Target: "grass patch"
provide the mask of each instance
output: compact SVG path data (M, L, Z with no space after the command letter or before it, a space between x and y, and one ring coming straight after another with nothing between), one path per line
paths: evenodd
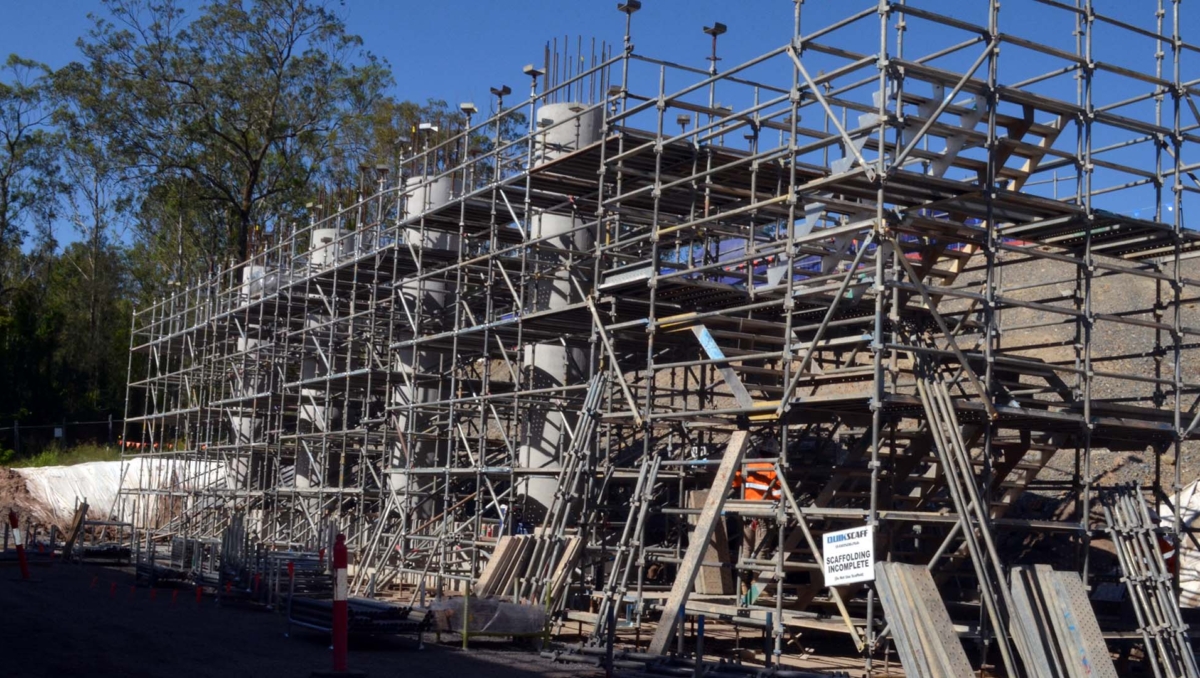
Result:
M63 448L56 445L52 445L30 457L11 459L10 467L17 468L56 466L64 466L97 461L115 461L120 459L120 451L116 446L108 447L92 444L83 444L68 448Z

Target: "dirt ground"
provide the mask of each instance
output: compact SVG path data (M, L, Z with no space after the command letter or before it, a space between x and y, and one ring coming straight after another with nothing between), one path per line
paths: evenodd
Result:
M0 517L6 520L10 510L16 511L18 515L25 516L32 514L36 516L35 520L42 521L51 516L49 511L31 496L27 488L25 479L12 469L0 467Z
M19 582L19 570L12 560L0 558L0 675L6 678L87 676L101 678L255 677L306 677L314 670L328 670L332 664L327 635L296 629L291 637L285 637L286 617L260 609L217 605L215 598L207 596L197 605L192 589L180 589L172 603L174 589L133 587L133 572L125 568L34 562L34 583ZM411 676L422 678L463 678L480 675L504 678L587 676L600 675L594 669L553 664L531 650L500 642L472 641L472 648L463 652L450 639L438 646L430 635L424 650L417 650L415 640L405 637L350 644L350 668L367 672L372 678Z

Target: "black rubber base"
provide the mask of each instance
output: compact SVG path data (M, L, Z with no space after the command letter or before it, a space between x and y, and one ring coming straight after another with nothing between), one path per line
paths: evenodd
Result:
M356 670L348 670L344 672L332 671L314 671L310 674L310 678L366 678L367 672Z

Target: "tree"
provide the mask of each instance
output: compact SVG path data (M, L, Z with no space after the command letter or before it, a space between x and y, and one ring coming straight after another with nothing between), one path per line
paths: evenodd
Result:
M7 297L33 274L32 265L35 260L23 255L22 249L32 228L40 250L52 245L53 237L51 227L60 190L55 152L57 136L52 127L53 106L51 100L49 70L45 65L15 55L9 55L0 71L0 314L8 302Z
M44 282L54 267L54 240L51 226L60 194L56 157L57 137L52 124L53 107L47 66L11 54L0 67L0 385L0 414L14 418L39 407L44 401L39 370L49 365L53 333L48 331L49 314L43 313Z
M339 133L334 153L321 180L328 193L350 202L361 188L362 168L386 168L391 177L439 174L461 164L463 147L461 138L466 122L465 116L442 100L430 99L423 105L408 101L398 101L391 97L384 97L377 101L368 114L352 119ZM509 108L501 119L500 130L489 127L475 130L470 138L469 153L478 156L491 152L498 145L514 141L525 134L526 117L522 112ZM489 181L494 173L489 161L475 168L475 179L479 182ZM434 149L426 158L402 164L403 159L417 157L425 149ZM471 122L478 127L483 115ZM420 129L424 122L432 127L427 130Z
M125 170L99 121L104 102L98 78L84 66L74 63L53 74L55 98L58 104L53 118L59 132L64 202L78 240L65 249L59 257L60 268L50 280L51 303L56 304L71 340L64 343L65 362L78 376L74 403L95 411L105 399L101 393L115 380L113 358L128 347L110 345L112 338L124 336L125 318L117 312L125 298L126 263L122 249L136 195Z
M348 33L342 20L322 3L309 0L213 0L191 24L173 0L105 0L112 19L95 18L95 27L79 45L100 83L104 101L98 119L108 131L114 147L148 186L186 180L188 197L213 205L223 216L219 237L200 237L198 241L211 242L243 259L250 253L254 236L294 219L309 195L310 183L332 154L339 130L371 108L391 80L387 66L362 49L361 38Z

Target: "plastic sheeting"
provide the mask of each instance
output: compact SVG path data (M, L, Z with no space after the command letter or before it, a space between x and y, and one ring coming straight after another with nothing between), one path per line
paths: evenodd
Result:
M225 473L222 465L214 462L187 462L157 458L133 458L124 461L83 463L75 465L11 469L24 479L30 496L47 514L37 516L40 520L54 522L63 525L70 521L78 503L85 501L90 505L89 519L113 519L118 496L123 484L126 489L194 489L225 481Z
M454 597L439 600L430 605L437 630L445 632L462 632L464 615L468 634L493 635L534 635L543 633L546 619L545 610L538 606L507 602L490 598L470 598Z
M1197 543L1196 536L1187 531L1200 528L1200 480L1184 487L1181 493L1180 504L1183 510L1181 516L1184 533L1182 548L1176 543L1178 562L1180 567L1181 607L1200 608L1200 547ZM1164 508L1163 517L1168 525L1175 519L1169 508Z

